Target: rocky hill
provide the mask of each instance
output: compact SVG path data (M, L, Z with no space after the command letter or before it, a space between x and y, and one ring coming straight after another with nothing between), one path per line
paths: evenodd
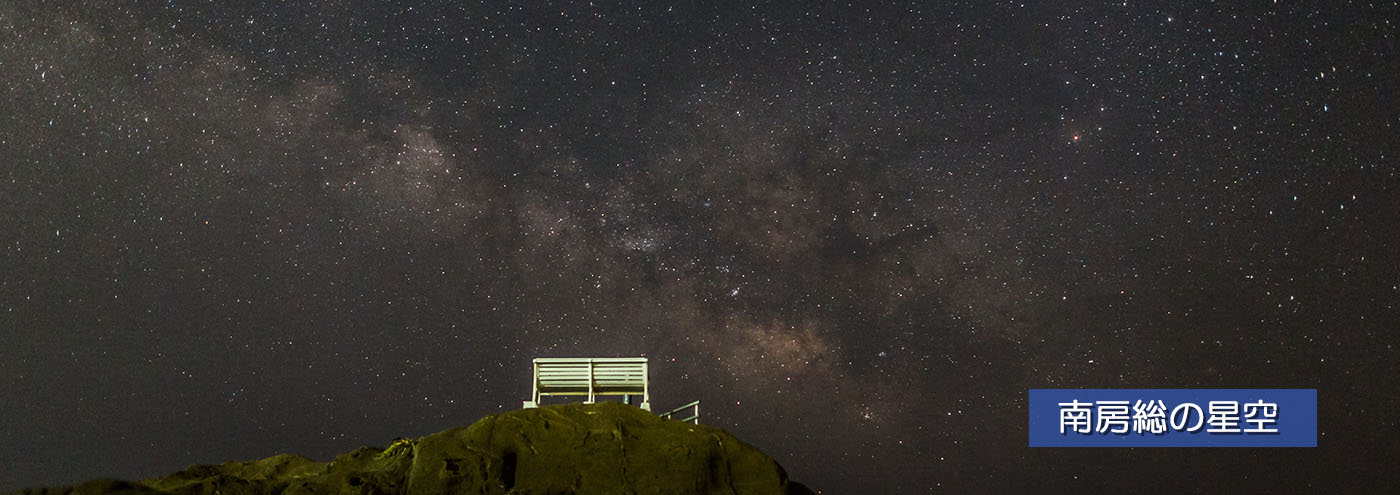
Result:
M384 448L363 447L323 463L287 453L259 460L195 466L170 475L133 482L100 479L72 487L21 491L26 494L98 494L102 493L197 494L367 494L517 494L548 495L629 494L780 495L812 493L798 483L790 483L776 461L718 428L666 420L632 406L605 402L596 404L567 404L515 411L487 417L467 427L457 427L416 439L401 439Z

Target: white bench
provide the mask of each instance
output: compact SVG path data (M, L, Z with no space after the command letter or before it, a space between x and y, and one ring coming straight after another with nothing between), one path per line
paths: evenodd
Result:
M598 395L624 396L624 402L634 395L642 396L641 408L650 412L648 366L646 357L628 357L624 358L535 358L534 363L532 399L523 403L525 408L538 407L543 396L587 396L585 403L594 403Z

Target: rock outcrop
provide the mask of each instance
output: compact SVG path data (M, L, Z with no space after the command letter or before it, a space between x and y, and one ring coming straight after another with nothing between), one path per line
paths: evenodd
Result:
M451 429L416 439L399 439L384 449L363 447L324 463L285 454L254 461L195 466L171 475L134 482L101 480L61 489L35 490L20 493L96 494L101 493L203 494L406 494L559 495L570 494L781 495L811 492L789 481L776 461L718 428L666 420L632 406L607 402L596 404L568 404L521 410L486 417L470 426Z

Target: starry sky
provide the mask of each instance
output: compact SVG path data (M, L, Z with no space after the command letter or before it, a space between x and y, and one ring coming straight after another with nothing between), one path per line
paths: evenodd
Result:
M1397 482L1396 322L1400 312L1400 149L1400 11L1394 2L918 2L910 5L692 2L131 2L20 2L0 2L0 444L0 489L164 474L188 466L293 452L317 458L441 430L521 406L533 356L649 356L657 410L700 399L705 417L775 457L794 479L830 494L1159 488L1189 490L1359 489ZM1319 388L1319 443L1316 449L1028 449L1027 388Z

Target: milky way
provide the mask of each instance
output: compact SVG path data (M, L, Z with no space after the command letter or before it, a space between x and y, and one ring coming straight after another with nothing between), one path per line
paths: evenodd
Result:
M294 452L318 458L464 424L518 406L528 395L531 357L647 355L658 409L701 399L706 418L774 456L793 478L829 493L1131 489L1144 482L1179 489L1360 488L1393 482L1397 450L1379 433L1396 429L1394 323L1400 298L1396 164L1400 69L1395 6L1225 6L952 4L871 7L519 4L455 7L388 2L211 6L175 1L76 7L24 1L0 4L0 262L0 418L0 488L61 484L97 477L142 478L186 466ZM1027 388L1317 388L1322 400L1318 449L1028 449L1026 435Z

